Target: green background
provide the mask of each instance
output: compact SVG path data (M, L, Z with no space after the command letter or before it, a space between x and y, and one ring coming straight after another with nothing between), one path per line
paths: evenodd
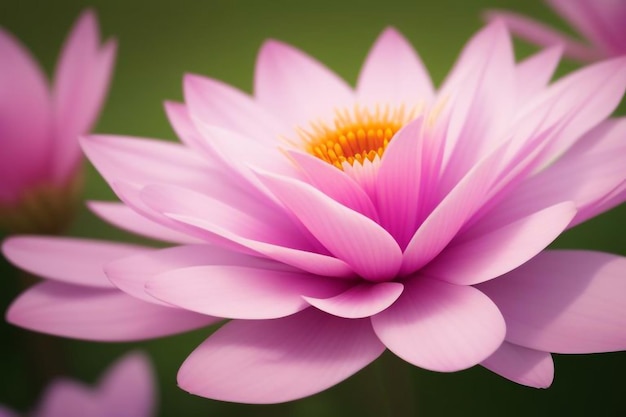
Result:
M76 17L87 5L96 9L104 35L119 39L118 60L110 94L95 131L175 140L175 136L168 124L161 105L165 99L182 101L181 76L188 72L209 75L250 92L256 53L263 40L270 37L286 41L312 54L353 84L368 48L382 29L391 24L406 35L421 54L436 83L440 83L465 41L481 26L480 11L492 6L525 12L563 29L567 27L540 1L457 0L419 1L245 1L133 1L127 0L67 1L0 0L0 24L21 39L51 74L60 46ZM149 352L159 379L159 416L381 416L389 414L430 416L483 415L626 415L625 390L626 352L597 355L555 355L556 378L549 390L536 390L514 384L480 367L450 375L421 370L388 354L349 380L325 392L303 400L280 405L254 406L225 403L192 396L176 388L176 370L188 353L210 333L210 329L153 341L128 344L96 344L33 334L2 323L0 327L0 402L25 412L36 402L47 377L40 369L47 363L52 373L60 371L91 384L112 361L130 349L138 348ZM597 249L626 255L626 238L623 233L626 210L622 207L566 233L554 245L560 247ZM71 235L115 239L136 239L101 222L84 209L70 231ZM17 271L0 258L1 277L0 306L3 310L18 293ZM90 166L85 199L114 199L113 195ZM535 48L518 42L520 57L529 54ZM562 73L577 66L567 62L558 70Z

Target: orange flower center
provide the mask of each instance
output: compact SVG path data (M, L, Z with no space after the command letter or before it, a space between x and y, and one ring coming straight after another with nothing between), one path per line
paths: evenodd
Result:
M322 122L312 123L309 130L299 130L307 151L343 171L345 163L352 165L356 163L363 164L367 159L371 162L382 156L393 137L401 128L417 115L417 108L407 112L404 106L392 109L388 106L382 108L378 107L373 111L355 106L352 111L346 109L336 112L332 127Z

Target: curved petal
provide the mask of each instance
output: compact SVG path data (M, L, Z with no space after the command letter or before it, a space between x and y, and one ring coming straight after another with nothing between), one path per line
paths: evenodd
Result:
M267 257L313 274L341 278L350 278L354 277L354 272L350 266L343 261L334 257L313 252L295 249L244 238L234 234L220 227L214 223L201 219L187 217L168 214L168 217L184 224L193 226L210 232L223 237L244 247L252 250Z
M269 146L276 145L279 135L284 134L287 129L272 114L255 102L253 98L238 90L217 80L190 74L186 74L184 80L184 94L189 113L200 119L203 123L233 131Z
M190 116L188 108L185 104L171 101L164 101L164 107L170 124L182 143L191 148L203 152L202 137ZM205 158L210 158L210 155L204 154Z
M565 202L539 211L486 234L475 234L472 239L464 240L462 235L458 238L462 241L457 244L452 243L431 263L424 268L421 273L444 280L453 284L466 285L473 285L499 276L517 267L533 257L545 248L565 230L577 212L572 202Z
M363 278L373 281L382 281L392 279L399 269L402 258L402 254L395 240L383 229L370 219L338 203L308 184L285 177L280 177L268 174L259 174L262 181L330 252L347 263Z
M423 180L422 175L424 167L422 160L430 158L424 151L424 136L422 135L423 119L419 118L400 129L389 144L381 161L376 180L377 206L381 220L380 224L393 236L401 248L405 248L418 227L420 207L424 202Z
M359 76L356 90L359 103L372 106L390 104L394 106L406 105L410 108L417 105L421 102L430 102L434 95L434 88L429 75L420 58L407 40L394 28L389 27L383 31L374 44L368 54Z
M2 140L2 148L3 162L0 166L0 198L2 202L12 204L16 202L24 188L44 179L50 165L46 163L51 146L51 111L50 100L45 77L30 54L15 37L0 28L0 92L0 136Z
M97 19L93 10L87 10L81 14L66 41L55 71L53 91L53 102L55 114L55 138L53 166L53 175L59 181L66 179L75 169L81 155L77 137L89 131L98 114L107 92L116 54L116 43L110 40L100 51Z
M440 94L444 97L448 97L452 107L448 132L446 139L446 152L444 158L445 170L439 187L446 191L451 189L474 166L503 143L503 139L510 135L510 124L516 112L516 69L512 43L505 26L496 21L483 29L468 42L450 76L450 80L443 86Z
M493 372L517 383L536 388L547 388L551 385L554 378L554 363L550 353L526 348L507 342L503 342L501 346L488 358L481 363L481 365Z
M403 359L417 366L434 371L449 372L465 369L475 365L489 357L498 347L504 339L506 329L504 319L493 302L481 292L472 287L458 286L422 277L416 277L405 283L405 289L401 297L390 307L372 318L373 327L380 340L393 352Z
M487 21L503 21L511 31L514 34L532 43L545 47L560 45L564 46L564 55L580 61L594 61L602 58L602 52L596 49L586 45L561 32L555 30L543 24L531 19L512 12L497 10L492 10L484 14Z
M141 215L122 203L115 202L95 201L89 201L87 204L88 208L99 217L109 223L124 230L150 238L166 242L178 243L183 244L199 243L200 240L175 230L168 228Z
M621 100L626 89L626 56L605 61L585 67L563 78L551 85L540 94L525 108L512 127L515 143L529 143L529 138L538 136L538 132L546 131L558 127L554 135L547 135L547 149L535 163L545 166L550 164L570 148L583 136L610 116Z
M212 265L228 265L261 268L268 270L289 270L288 266L267 259L259 258L231 251L220 247L209 245L188 245L150 251L116 260L105 265L104 270L110 281L123 291L137 298L153 303L171 305L162 302L148 294L145 290L145 285L149 279L162 273L169 271L193 266Z
M517 106L521 107L547 86L556 69L562 54L563 48L558 46L548 48L535 54L521 62L517 66Z
M210 325L220 319L194 313L176 308L164 307L138 300L118 290L105 290L53 282L43 282L30 288L20 295L10 306L6 314L7 321L15 325L38 332L72 338L99 341L130 341L155 338L179 333Z
M437 256L454 237L462 227L480 208L489 192L490 186L496 181L495 173L501 165L503 155L506 148L501 147L479 163L461 180L428 216L412 237L403 254L402 274L408 274L420 268Z
M166 271L148 280L145 291L155 297L176 306L203 314L234 319L272 319L290 315L309 307L302 296L309 296L322 298L334 296L342 292L348 286L346 282L325 277L313 276L297 272L289 272L237 266L204 265Z
M34 412L32 416L41 417L56 417L60 416L69 417L99 417L101 411L95 394L84 385L67 379L57 379L50 384L47 388L40 403Z
M356 181L342 171L322 160L309 154L293 151L287 151L287 153L305 174L306 178L310 184L336 201L376 221L378 217L376 210L370 198L363 190Z
M290 247L309 249L310 245L294 225L278 215L264 216L259 212L249 212L250 208L243 205L228 205L202 194L182 187L163 185L147 185L141 192L141 198L151 208L165 215L176 214L174 215L202 219L208 219L219 227L244 238Z
M617 118L603 122L583 137L564 155L545 169L518 185L514 191L492 209L490 213L465 232L475 237L483 235L514 220L519 219L545 207L564 201L574 201L578 212L569 226L570 227L587 219L596 211L585 210L610 195L618 186L626 180L626 166L623 162L626 155L626 144L623 139L626 135L626 118Z
M120 417L147 417L154 414L156 399L155 377L147 355L136 352L127 355L115 362L100 380L98 385L97 392L101 408L105 413L104 415Z
M368 319L354 320L341 319L310 308L300 313L277 320L251 321L230 321L206 340L188 357L179 370L178 381L180 387L194 394L223 401L260 404L285 402L308 396L324 390L342 381L372 362L384 351L384 347L376 337Z
M603 253L583 251L565 251L545 251L525 264L498 279L479 284L478 288L485 293L498 305L507 323L507 341L533 349L561 353L584 353L626 350L626 305L623 298L626 293L626 281L623 274L626 269L626 258Z
M231 170L236 174L234 178L238 180L244 180L242 186L254 192L265 191L263 186L253 173L252 169L254 168L287 175L291 177L297 177L297 171L286 156L282 152L278 142L270 146L235 132L214 126L208 125L193 115L194 122L203 139L200 145L205 152L220 159L227 169Z
M404 287L401 283L395 282L383 282L381 283L371 284L367 283L354 286L338 295L328 298L323 298L308 296L302 297L311 305L321 310L339 317L354 319L372 316L386 309L400 297Z
M139 215L166 228L171 229L182 234L191 236L191 239L196 239L204 243L211 240L205 231L192 227L186 225L169 218L158 212L146 204L142 199L141 191L143 187L121 181L111 184L111 188L124 204Z
M147 251L148 248L132 245L102 241L68 238L24 236L8 238L2 245L3 254L15 265L33 274L65 283L100 288L115 288L104 274L103 265L112 260Z
M626 17L626 9L620 0L599 1L577 0L547 0L548 4L580 31L587 38L594 44L594 49L606 54L611 54L618 55L623 54L625 50L624 43L624 34L626 34L623 23Z
M83 149L90 160L109 184L119 181L123 181L139 185L155 183L178 184L197 190L216 193L217 189L226 193L229 182L227 178L213 179L219 176L219 172L215 172L197 154L178 144L160 140L108 135L91 135L80 140ZM220 180L225 184L220 187Z
M295 48L283 43L273 40L265 42L259 53L255 70L254 88L255 96L259 103L288 123L290 127L308 127L308 124L321 118L332 118L335 110L352 104L354 100L353 93L347 84L322 64Z
M19 415L14 411L2 405L0 405L0 417L19 417Z

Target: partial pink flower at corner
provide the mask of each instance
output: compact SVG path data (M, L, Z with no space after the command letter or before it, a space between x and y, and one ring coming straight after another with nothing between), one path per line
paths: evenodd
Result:
M29 232L50 233L62 230L71 218L77 194L82 182L81 169L82 155L78 141L78 136L89 132L97 117L108 89L115 58L116 42L111 40L100 46L97 20L93 11L87 10L80 16L65 43L56 67L53 84L50 88L43 72L26 48L11 34L0 28L0 153L2 160L0 167L0 228L13 232Z
M149 361L145 355L138 353L131 353L116 361L105 373L94 388L89 387L77 381L65 378L59 378L55 380L47 387L39 404L27 416L32 417L149 417L154 415L156 398L154 375ZM20 414L10 410L0 405L0 417L18 417Z
M278 403L312 395L337 384L373 362L386 348L413 365L434 371L451 372L481 365L517 383L544 388L552 384L554 369L551 353L584 353L626 350L626 257L582 250L544 250L562 232L623 202L626 196L626 118L609 119L626 90L626 57L590 65L550 84L560 57L558 46L516 63L509 34L502 22L494 22L472 37L442 86L436 91L425 68L410 44L394 29L384 30L368 54L354 89L315 59L282 42L267 41L258 56L253 97L217 80L189 74L184 81L185 103L167 103L167 114L183 143L96 134L81 141L86 154L123 202L93 202L90 209L119 227L171 243L171 247L159 249L118 243L69 238L15 237L4 242L3 253L14 264L48 279L21 294L8 309L7 321L31 330L74 338L108 341L154 338L229 320L193 351L179 369L178 386L194 394L218 400L248 403Z
M513 33L530 42L541 46L562 45L564 49L564 55L575 60L588 62L622 55L626 55L626 1L620 0L546 0L547 4L552 8L586 39L582 41L573 38L569 35L549 27L535 20L513 12L501 10L492 10L485 13L485 17L489 21L499 19L505 22Z

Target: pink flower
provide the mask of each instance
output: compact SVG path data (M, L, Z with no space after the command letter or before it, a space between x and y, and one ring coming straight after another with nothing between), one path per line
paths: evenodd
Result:
M626 3L622 0L546 0L549 6L553 9L584 37L586 41L581 41L536 21L513 12L494 10L486 13L486 19L490 21L500 19L504 21L513 33L530 42L543 46L560 45L564 46L564 55L576 60L589 62L626 54Z
M132 340L171 334L232 318L190 354L178 373L178 385L194 394L220 400L251 403L284 402L320 392L362 369L387 349L415 366L448 373L480 364L513 381L535 387L549 387L554 374L550 352L581 353L626 349L626 258L587 251L543 251L561 232L624 201L626 181L626 119L607 119L620 100L626 87L626 58L590 65L548 86L559 57L559 48L549 49L516 64L509 36L499 21L472 37L437 93L422 63L405 39L393 29L384 30L368 55L354 90L320 63L286 44L270 40L261 49L256 68L254 97L215 80L192 75L184 79L185 104L167 103L167 114L184 144L115 136L91 136L83 141L85 152L124 203L91 203L92 210L119 227L176 244L166 250L76 239L17 237L4 243L4 253L14 264L50 279L26 291L9 307L8 320L25 328L63 336L95 340Z
M149 361L143 354L133 353L126 356L112 365L100 380L95 389L73 380L62 378L56 379L47 387L39 404L28 416L33 417L148 417L154 414L155 395L154 378ZM0 405L0 417L17 417L18 414Z
M0 227L13 231L55 232L62 229L70 221L81 180L80 175L81 152L78 141L79 135L88 133L95 120L107 91L115 56L116 43L110 40L101 48L95 14L91 11L86 11L79 18L65 44L56 68L54 82L50 90L45 76L30 54L16 38L0 28L0 127L0 141L3 161L0 165Z

